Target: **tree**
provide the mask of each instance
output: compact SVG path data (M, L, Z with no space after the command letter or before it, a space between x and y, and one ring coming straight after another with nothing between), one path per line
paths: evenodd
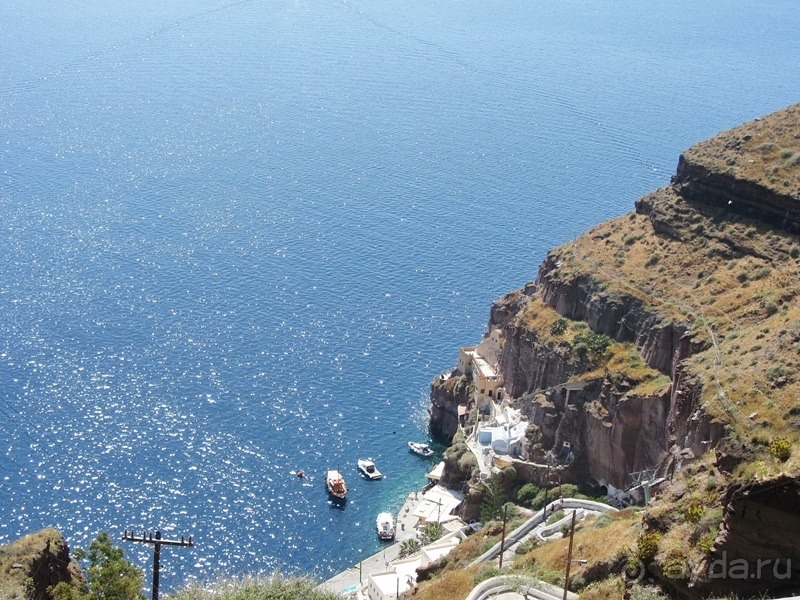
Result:
M527 483L517 492L517 501L524 506L531 507L538 494L541 492L541 488L533 483Z
M140 600L144 598L141 592L143 580L143 571L124 558L124 551L119 547L114 545L109 532L102 532L91 542L88 552L81 549L75 549L74 556L78 561L90 561L86 577L89 589L77 589L61 582L53 591L54 600Z
M444 526L439 522L428 522L423 529L421 537L421 545L424 546L428 545L441 538L444 534Z
M412 538L401 542L398 557L401 559L405 558L414 554L421 548L421 543L417 540Z
M497 476L493 476L484 486L485 491L483 500L481 505L480 518L483 523L499 519L502 515L503 507L507 500L505 492L502 483L501 477Z

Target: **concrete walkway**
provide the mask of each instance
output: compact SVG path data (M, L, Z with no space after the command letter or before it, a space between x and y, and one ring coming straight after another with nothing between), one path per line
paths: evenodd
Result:
M396 536L395 543L386 545L384 549L322 583L317 587L341 594L346 590L353 591L365 584L371 574L387 571L391 563L398 561L401 543L417 536L416 524L417 518L412 515L423 500L423 493L413 491L406 499L396 519ZM508 565L514 562L516 546L533 536L542 529L548 530L557 527L555 523L546 527L544 514L551 514L560 508L578 510L585 515L594 512L617 511L612 507L591 501L568 499L559 499L549 504L545 510L540 510L521 526L507 537L503 555L504 560ZM499 543L471 564L475 564L497 559L499 554ZM516 592L512 589L495 589L495 594L511 594L507 600L511 600ZM531 586L530 593L536 598L548 596L539 596L541 589L533 595L533 590L539 584ZM562 521L572 516L570 512Z
M412 515L423 499L423 494L419 492L412 492L406 499L395 520L396 530L395 543L386 545L382 551L363 560L359 563L322 583L318 587L338 593L353 586L359 586L367 581L369 574L386 571L390 563L399 559L400 546L403 541L416 537L417 531L414 527L416 520Z
M535 514L518 528L506 536L504 551L504 563L507 557L511 558L516 545L529 537L538 526L545 524L547 516L560 509L569 509L602 512L617 512L616 508L594 501L564 498L552 502ZM498 558L500 549L500 541L495 546L473 561L470 566Z

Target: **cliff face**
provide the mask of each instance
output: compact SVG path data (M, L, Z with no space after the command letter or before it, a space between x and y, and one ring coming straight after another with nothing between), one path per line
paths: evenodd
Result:
M430 384L430 393L429 422L431 431L444 438L451 440L458 429L459 419L458 411L460 406L467 407L471 386L466 377L448 374L448 377L439 376Z
M535 282L494 301L487 330L501 329L506 342L497 363L508 403L520 409L530 422L526 466L516 472L529 473L568 446L574 459L558 471L564 480L597 482L622 489L631 485L630 473L650 469L668 480L690 464L704 464L721 441L733 433L760 440L752 454L729 471L715 473L714 489L703 502L726 507L724 523L711 555L699 559L700 533L690 539L698 590L730 590L707 576L709 560L725 551L754 559L769 546L790 557L788 546L776 538L760 545L756 542L759 514L779 530L781 521L791 517L780 497L765 506L766 490L756 499L735 485L757 485L760 478L786 477L793 482L800 463L793 450L776 461L773 444L781 440L793 448L800 425L800 230L800 104L698 143L681 155L672 183L637 200L634 212L601 224L567 245L552 250L541 265ZM437 414L447 413L450 400L437 391L431 398ZM668 539L673 528L689 527L678 518L659 521ZM691 482L672 498L677 502L694 493ZM794 547L800 544L800 532L788 529ZM686 584L676 584L680 595L693 596ZM677 551L663 553L668 563ZM752 589L766 589L763 584L753 583Z
M800 119L800 105L794 105L762 119L758 119L693 146L681 156L673 183L687 199L757 220L793 233L800 233L800 179L796 176L800 162L800 145L797 124Z
M693 587L700 595L725 593L746 596L756 595L768 588L774 596L783 592L790 594L800 589L800 571L796 568L800 561L800 549L796 543L800 536L800 521L797 517L797 503L800 487L796 477L780 476L768 481L753 483L738 483L727 488L723 502L725 509L720 535L706 561L705 568L693 583Z
M0 549L0 598L32 598L36 600L52 600L52 590L59 582L66 582L77 586L84 582L83 574L77 564L71 560L68 547L63 537L55 529L46 529L37 533L28 535Z
M589 274L560 273L558 255L551 254L540 268L538 280L542 301L562 315L571 319L586 321L592 331L604 334L622 342L628 341L634 343L640 349L642 357L648 365L668 375L674 375L675 365L688 355L690 348L689 324L684 321L676 321L658 311L658 307L647 307L647 301L622 290L611 293L602 291L599 282ZM653 292L644 288L641 293L648 297Z

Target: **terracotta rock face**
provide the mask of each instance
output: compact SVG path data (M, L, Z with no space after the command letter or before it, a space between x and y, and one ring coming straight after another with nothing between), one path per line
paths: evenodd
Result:
M793 477L781 476L762 482L733 485L727 489L724 501L725 509L721 532L706 563L707 570L693 582L693 587L698 596L734 594L740 597L757 596L766 589L773 596L794 595L800 587L800 550L796 543L800 536L800 521L797 510L797 500L800 495L800 484Z
M39 532L28 535L3 548L0 554L0 592L4 597L35 598L39 600L51 600L51 589L62 581L78 585L85 580L78 565L71 559L66 541L56 529L46 529Z
M520 411L529 423L524 442L525 460L514 462L517 488L524 482L553 485L553 466L559 482L594 483L628 490L636 471L652 471L666 479L652 510L663 517L657 530L684 543L687 518L683 508L670 508L705 481L698 474L712 462L696 460L713 450L717 471L703 501L715 504L714 518L725 515L712 549L686 539L687 557L691 553L693 581L678 581L661 568L670 565L657 556L651 573L680 597L697 598L732 594L743 597L800 589L800 567L789 572L789 563L800 564L800 527L796 454L779 465L765 448L770 439L794 439L800 420L800 290L797 277L800 251L800 103L718 135L683 152L671 183L638 199L635 211L601 224L547 255L535 281L493 302L486 331L505 339L501 352L491 357L503 387L503 402ZM457 427L458 407L470 401L432 385L432 422L449 435ZM453 451L462 478L466 460ZM753 471L769 479L742 482ZM695 570L707 558L707 570Z
M694 283L726 279L719 271L723 263L749 256L774 265L776 258L785 262L797 251L790 238L776 245L777 237L756 235L758 223L776 225L789 232L800 229L800 104L698 143L683 153L671 185L642 197L636 204L636 212L602 225L569 244L550 252L541 266L535 281L494 301L486 331L500 330L506 340L500 356L494 356L506 395L515 400L544 390L546 403L527 403L528 418L539 428L540 441L530 445L542 460L548 449L557 453L565 440L576 448L576 474L623 487L629 472L656 466L662 471L681 457L698 457L714 447L724 435L723 424L705 412L704 388L709 382L691 371L686 360L717 343L703 313L708 305L694 303ZM584 377L596 367L591 359L571 348L570 342L547 333L552 320L540 319L541 306L573 322L583 321L591 332L636 346L645 364L671 378L670 388L642 394L611 386L614 372L592 374L604 382L597 390L574 396L573 402L560 401L558 387ZM454 386L439 382L431 388L431 422L433 429L450 439L458 427L458 407L469 404L469 394L454 394ZM713 295L725 292L723 283L707 283L717 289L702 292ZM670 286L670 278L686 279L679 288ZM755 217L759 222L742 222L743 217ZM775 385L786 385L790 382L777 379Z
M737 127L693 146L681 155L673 183L685 198L749 217L793 233L800 232L800 141L798 137L800 118L800 103Z

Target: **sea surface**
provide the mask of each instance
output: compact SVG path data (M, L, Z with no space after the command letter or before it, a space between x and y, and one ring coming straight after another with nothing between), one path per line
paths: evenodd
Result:
M149 575L152 548L120 541L124 529L161 530L166 538L193 534L194 548L168 548L162 555L162 591L223 575L303 571L324 578L381 549L374 527L378 512L397 509L434 463L407 453L407 440L429 440L425 414L429 381L455 364L459 347L480 341L493 299L532 280L547 251L606 219L631 210L636 197L668 182L683 148L727 128L800 101L800 15L795 0L690 1L532 0L224 0L126 1L43 0L0 5L0 544L47 526L57 526L72 547L83 547L107 529ZM340 467L351 489L343 509L330 503L323 485L326 469ZM358 457L372 457L386 476L381 482L363 482L355 470Z

